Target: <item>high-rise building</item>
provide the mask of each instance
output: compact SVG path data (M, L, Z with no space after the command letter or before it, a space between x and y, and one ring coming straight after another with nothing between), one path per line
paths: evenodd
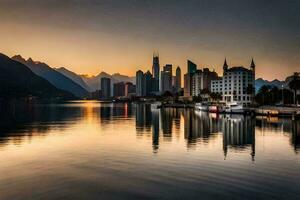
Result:
M197 65L192 62L193 61L187 60L187 74L184 75L184 96L187 97L191 97L192 95L192 80L193 76L196 72L197 68Z
M211 87L210 87L212 79L213 80L217 80L218 78L217 72L211 71L207 68L202 69L204 70L197 70L195 74L193 75L192 80L192 96L200 96L203 90L210 91Z
M151 71L147 71L144 75L144 84L145 94L146 96L150 96L152 94L154 85L153 83L155 80L150 72Z
M114 83L113 86L113 96L116 97L120 97L125 96L125 86L124 82L120 82L118 83Z
M140 97L141 96L145 96L144 81L144 73L140 70L139 69L136 73L136 96Z
M134 84L130 82L126 82L128 83L125 83L125 95L124 96L128 97L136 92L136 88Z
M192 96L191 85L192 78L192 74L186 73L184 76L184 96L186 97L190 97Z
M175 91L178 92L181 88L181 70L179 66L176 68L176 73L174 87L175 85Z
M163 93L167 91L172 92L172 65L170 64L168 64L163 67L163 71L161 73L161 92L163 92Z
M228 68L226 58L223 67L223 75L222 79L218 80L211 81L211 92L217 92L221 93L224 102L237 102L245 104L243 105L248 105L252 103L254 97L255 75L255 65L253 59L250 65L250 69L245 68L241 66Z
M102 99L109 99L111 96L111 79L109 78L104 77L102 78L101 79L101 85Z
M160 71L159 56L158 54L153 54L153 58L152 73L154 79L153 84L153 90L154 92L158 92L159 90L159 84L160 80L159 79L160 75Z
M188 73L190 74L194 74L195 73L197 69L197 65L191 61L189 60L187 60Z

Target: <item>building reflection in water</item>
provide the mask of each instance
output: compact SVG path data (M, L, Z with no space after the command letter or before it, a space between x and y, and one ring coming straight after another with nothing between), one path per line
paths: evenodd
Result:
M191 109L187 109L183 111L184 123L184 134L185 138L187 141L188 148L191 148L200 142L207 143L209 142L210 137L214 136L214 134L220 132L221 124L219 120L218 116L214 116L208 113L195 111Z
M294 147L295 152L298 153L300 148L300 122L299 120L297 121L293 121L292 124L292 143Z
M176 134L176 137L180 138L180 120L183 116L184 124L184 137L187 143L187 148L192 149L199 143L208 143L219 134L223 134L223 149L225 157L226 157L229 148L240 151L250 147L251 151L250 155L254 160L255 152L255 118L240 116L222 116L214 115L202 112L196 112L192 109L171 109L151 110L151 105L140 104L136 104L136 127L137 135L140 136L147 134L152 134L152 144L154 152L158 152L160 139L163 139L164 142L168 142L172 141L173 134Z
M249 147L251 148L251 154L252 160L254 160L255 154L255 120L254 118L249 116L235 115L228 116L224 115L222 119L222 123L223 143L223 149L225 157L227 156L228 151L228 147L230 147L239 150Z

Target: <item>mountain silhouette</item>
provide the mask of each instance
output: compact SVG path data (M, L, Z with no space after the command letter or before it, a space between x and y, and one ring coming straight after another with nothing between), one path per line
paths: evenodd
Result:
M259 78L255 80L255 88L256 92L258 92L260 88L264 85L276 87L279 89L281 89L282 85L284 85L285 82L284 81L280 81L276 79L272 81L265 80L261 78Z
M33 96L41 98L70 99L75 99L74 95L66 91L58 89L46 80L32 72L29 68L21 63L11 59L7 56L0 53L0 97L6 97L13 98Z
M37 75L47 80L56 87L63 90L71 92L71 93L80 98L83 98L89 95L88 91L69 78L60 73L46 64L42 62L34 61L30 58L26 61L21 55L17 55L12 57L12 59L21 63L25 65L29 68Z
M81 75L81 76L83 79L91 89L91 91L95 91L100 89L101 85L101 78L105 77L111 79L111 83L126 82L131 82L135 84L135 77L131 77L117 73L111 75L105 72L102 72L97 75L98 76L93 76Z
M87 84L85 82L81 76L63 67L59 67L61 68L54 68L55 70L72 80L79 85L85 89L85 90L90 91L91 91L91 90Z

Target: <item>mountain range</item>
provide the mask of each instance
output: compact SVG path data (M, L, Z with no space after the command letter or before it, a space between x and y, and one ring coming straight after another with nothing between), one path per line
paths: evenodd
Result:
M11 59L7 56L3 54L0 54L0 97L6 97L12 98L33 96L45 99L57 98L62 99L74 99L75 97L70 93L63 90L58 89L49 82L48 81L32 72L28 67L21 63Z
M266 85L279 88L280 90L282 86L283 85L285 84L285 81L280 81L276 79L275 79L272 81L265 80L261 78L259 78L255 80L255 89L256 93L258 92L260 88L264 85Z
M135 84L135 77L131 77L117 73L111 75L105 72L102 72L95 76L93 76L81 75L82 78L87 84L90 88L90 91L95 91L100 89L101 87L101 78L106 77L111 79L111 84L121 82L131 82Z
M54 68L55 70L72 80L79 85L85 89L85 90L90 91L91 91L91 89L83 79L81 76L63 67L59 67L61 68Z
M80 85L75 82L71 79L47 65L46 63L35 61L30 58L26 60L25 60L22 56L18 55L12 57L12 59L21 63L25 65L33 72L37 75L47 80L53 85L57 88L60 89L71 92L73 94L77 97L82 98L89 96L89 92Z

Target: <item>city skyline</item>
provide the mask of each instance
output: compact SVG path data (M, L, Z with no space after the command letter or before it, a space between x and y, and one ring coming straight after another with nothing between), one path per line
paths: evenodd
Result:
M45 1L41 2L34 0L24 2L16 0L10 1L5 0L0 3L0 16L2 20L1 36L0 40L1 44L0 51L10 57L17 54L47 63L52 67L64 67L79 74L95 75L102 71L112 74L117 72L131 76L139 69L145 71L152 68L151 56L155 50L159 52L161 67L168 63L182 68L182 74L186 73L185 63L188 58L196 63L200 68L207 67L215 70L218 74L222 73L223 62L226 56L229 66L244 66L254 58L257 66L256 75L268 80L278 79L282 80L299 69L300 61L298 53L300 49L299 38L299 14L297 10L300 2L292 1L281 1L273 2L271 6L267 1L238 2L234 1L227 2L217 1L191 1L187 2L163 1L104 1L100 3L95 1Z

